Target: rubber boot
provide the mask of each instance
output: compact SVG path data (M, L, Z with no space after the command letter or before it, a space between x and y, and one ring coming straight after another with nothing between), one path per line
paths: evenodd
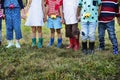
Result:
M32 38L32 47L35 47L36 45L36 38Z
M54 38L50 38L50 41L48 45L50 48L52 46L54 42Z
M62 44L62 38L58 38L57 48L60 48Z
M38 48L42 48L43 44L43 38L39 38L38 41Z
M87 47L87 40L86 42L82 42L82 51L84 54L88 54Z
M77 51L79 50L79 39L76 39L75 37L74 42L74 50Z
M90 54L94 54L94 48L95 42L89 42L89 49L88 53Z
M74 37L70 38L69 37L70 44L66 47L67 49L75 47L74 46Z

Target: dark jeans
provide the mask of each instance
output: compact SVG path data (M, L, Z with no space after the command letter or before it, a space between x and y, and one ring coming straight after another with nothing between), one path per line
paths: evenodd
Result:
M107 23L103 23L99 22L98 29L99 37L98 35L99 39L99 43L100 41L99 47L101 48L105 48L105 39L104 38L105 34L105 30L107 30L109 37L109 38L111 41L113 45L113 47L118 47L118 44L115 32L115 24L114 20L112 21Z

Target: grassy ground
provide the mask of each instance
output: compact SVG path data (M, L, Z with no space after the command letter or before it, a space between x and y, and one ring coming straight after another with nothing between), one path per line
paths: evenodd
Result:
M42 49L34 48L31 47L31 28L27 27L24 26L24 22L23 20L22 25L23 39L21 40L21 44L22 48L21 49L17 49L14 47L7 49L5 47L7 44L7 42L5 38L5 30L4 21L3 24L3 44L0 48L0 80L120 80L120 55L113 55L112 52L112 46L108 38L108 36L106 33L106 50L101 52L95 51L95 54L91 55L85 55L81 52L81 48L79 51L75 52L71 49L65 49L65 46L69 43L67 38L65 38L64 33L64 26L62 30L63 36L63 46L61 49L57 49L56 46L57 41L55 41L55 45L53 47L49 48L48 49L47 45L49 41L49 29L48 29L45 27L43 27L44 46ZM116 31L119 44L120 42L120 28L116 23ZM98 38L96 41L96 49L98 46Z

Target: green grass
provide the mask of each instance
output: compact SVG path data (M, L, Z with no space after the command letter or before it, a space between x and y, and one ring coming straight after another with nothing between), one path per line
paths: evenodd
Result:
M5 28L4 24L5 24L3 21L3 44L0 48L0 80L119 80L120 78L120 55L113 55L112 52L112 47L111 43L108 38L108 36L106 33L106 50L101 52L95 51L95 54L91 55L85 55L81 52L81 48L79 51L75 52L71 49L65 49L65 46L69 43L67 38L65 38L64 33L64 26L62 30L63 36L63 46L61 49L57 49L56 47L57 39L57 35L56 37L54 46L50 48L47 47L47 45L49 41L49 35L50 35L49 31L50 30L45 27L43 27L43 29L44 45L42 49L38 49L37 47L33 48L31 46L31 29L30 27L26 27L24 26L24 22L23 20L22 25L23 39L21 40L21 44L22 48L21 49L17 49L14 47L7 49L4 47L8 44L7 43L5 36ZM116 23L116 31L119 44L120 42L120 28ZM97 38L95 47L97 48L98 46L98 39L96 35L96 39Z

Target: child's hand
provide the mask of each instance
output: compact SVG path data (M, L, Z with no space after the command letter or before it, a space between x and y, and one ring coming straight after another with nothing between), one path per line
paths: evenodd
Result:
M1 9L2 12L1 15L2 18L5 19L4 9Z
M21 14L21 18L25 20L26 19L26 15L25 14Z
M80 16L77 17L78 22L80 22Z
M120 26L120 17L117 18L117 22Z
M22 11L21 16L22 19L26 19L26 14L25 9L22 9L21 13Z
M5 19L5 14L2 14L2 18Z
M65 21L62 17L61 19L61 23L63 23L64 25Z
M47 16L43 16L45 17L43 19L45 23L47 20Z

